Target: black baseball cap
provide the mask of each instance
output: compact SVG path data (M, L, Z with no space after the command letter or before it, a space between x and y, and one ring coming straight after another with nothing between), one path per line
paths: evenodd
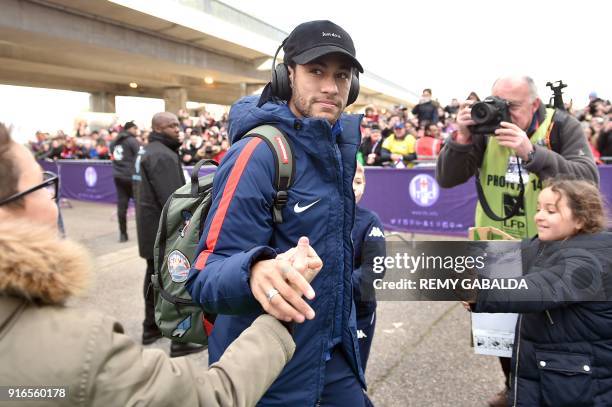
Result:
M295 28L285 40L283 46L285 63L294 62L301 65L308 63L322 56L333 53L339 53L348 56L351 60L354 66L362 73L364 72L363 68L357 59L354 44L349 34L339 26L328 20L317 20L300 24Z

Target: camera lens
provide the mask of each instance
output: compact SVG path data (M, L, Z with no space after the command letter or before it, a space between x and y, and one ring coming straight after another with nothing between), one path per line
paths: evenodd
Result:
M485 103L476 103L472 108L471 113L471 117L474 122L478 124L485 123L489 122L494 114L492 107Z

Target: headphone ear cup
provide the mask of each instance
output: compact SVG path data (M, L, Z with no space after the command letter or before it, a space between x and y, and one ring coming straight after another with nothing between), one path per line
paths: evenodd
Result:
M281 99L288 101L291 97L292 92L291 89L289 77L287 66L283 63L277 65L272 73L272 91L273 95Z
M347 106L352 104L356 101L360 91L359 76L353 72L350 86L347 103Z

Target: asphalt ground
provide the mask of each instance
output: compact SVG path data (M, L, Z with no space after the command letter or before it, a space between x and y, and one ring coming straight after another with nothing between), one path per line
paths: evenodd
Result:
M458 302L404 302L378 301L377 324L366 374L369 396L376 406L486 406L486 400L503 387L503 375L496 357L475 355L470 345L470 315ZM61 208L68 237L81 243L89 249L94 261L94 276L89 293L84 297L71 301L70 305L99 310L115 317L122 323L127 334L136 341L141 341L144 307L142 287L146 264L138 255L134 217L132 210L128 216L128 232L130 239L127 243L118 243L118 230L114 205L74 201L65 201ZM436 236L402 234L405 239L428 240L451 240L451 238ZM203 369L207 367L207 353L187 356ZM169 351L169 340L162 339L150 346Z

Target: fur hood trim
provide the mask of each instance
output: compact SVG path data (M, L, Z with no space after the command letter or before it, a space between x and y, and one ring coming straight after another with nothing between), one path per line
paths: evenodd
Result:
M11 221L0 222L0 295L12 295L47 304L63 304L70 296L82 294L90 283L90 259L86 250L80 245L74 242L60 239L56 230L38 225L25 220Z

